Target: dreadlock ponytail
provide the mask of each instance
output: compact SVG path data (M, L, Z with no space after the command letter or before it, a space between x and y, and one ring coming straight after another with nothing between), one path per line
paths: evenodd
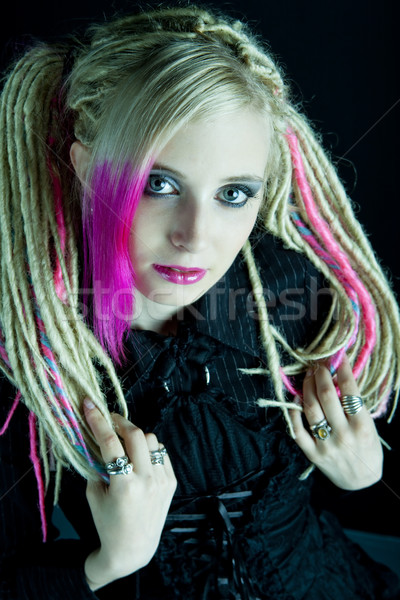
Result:
M86 478L96 477L96 469L102 473L98 448L83 418L82 401L85 396L92 397L110 420L94 361L101 362L119 393L117 397L122 410L126 414L125 402L111 363L86 325L78 309L79 288L74 206L70 198L65 202L65 195L71 191L66 182L72 179L69 165L63 155L60 133L65 134L60 125L64 118L60 104L65 48L40 45L27 53L14 67L8 78L1 99L0 171L1 191L0 216L1 238L0 303L0 366L20 392L29 412L37 417L34 422L40 433L42 458L48 478L48 448L43 439L51 439L51 450L59 463L72 465Z

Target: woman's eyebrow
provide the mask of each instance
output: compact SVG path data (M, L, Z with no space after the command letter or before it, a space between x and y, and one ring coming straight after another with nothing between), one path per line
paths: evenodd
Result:
M265 178L254 174L244 174L240 175L235 175L231 177L222 178L221 182L246 182L265 183ZM186 178L184 174L174 169L160 163L155 163L150 171L158 171L167 172L171 174L180 179L185 180Z

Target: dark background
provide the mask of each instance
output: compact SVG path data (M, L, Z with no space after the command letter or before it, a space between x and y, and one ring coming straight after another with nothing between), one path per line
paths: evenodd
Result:
M306 113L323 135L325 145L331 152L350 195L355 202L358 217L368 233L371 241L386 268L398 298L400 294L400 266L398 256L398 178L400 153L397 138L400 110L399 56L396 35L395 2L364 0L353 1L339 0L332 2L284 0L277 1L237 0L226 2L202 2L214 5L239 18L244 19L269 43L274 54L286 71L298 100L302 103ZM7 65L15 50L19 51L32 35L40 39L51 40L62 34L82 30L91 22L136 5L125 0L113 3L102 0L88 0L61 2L11 1L7 3L7 19L2 15L1 66ZM381 419L379 425L380 433L394 448L386 453L385 470L383 480L371 488L355 493L339 493L333 486L327 485L323 497L336 511L345 526L400 536L400 481L397 473L400 455L400 415L398 414L389 428Z

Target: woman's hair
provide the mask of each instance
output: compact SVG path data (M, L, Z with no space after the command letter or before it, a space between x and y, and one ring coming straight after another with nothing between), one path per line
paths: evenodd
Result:
M132 220L154 158L184 123L250 107L265 114L272 126L272 152L262 213L263 226L287 246L305 255L327 279L334 293L331 308L318 335L308 347L292 348L269 321L263 288L249 241L243 250L260 315L260 329L276 399L259 403L281 406L289 425L287 390L295 394L294 377L316 361L329 358L333 373L347 351L366 405L375 416L384 413L393 390L399 390L399 317L394 297L332 165L308 123L290 99L289 92L273 59L243 23L191 5L183 7L163 8L121 18L90 28L85 43L39 44L27 52L8 74L1 101L1 210L0 357L2 369L17 388L31 415L31 431L39 430L40 452L48 479L50 449L59 465L71 465L89 480L102 471L100 452L82 414L82 400L89 395L111 424L105 393L114 388L116 409L127 415L127 406L113 365L124 361L123 343L133 309L134 267L129 260L128 241ZM75 138L90 149L90 162L84 186L78 185L69 160L69 149ZM291 358L291 364L281 364L282 351ZM83 270L84 304L80 292L82 262ZM37 469L40 461L32 448Z

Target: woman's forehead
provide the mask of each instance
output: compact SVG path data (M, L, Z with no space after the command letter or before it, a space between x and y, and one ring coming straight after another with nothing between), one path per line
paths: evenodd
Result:
M263 177L268 160L271 142L271 130L269 121L264 114L250 109L245 109L222 115L218 115L211 119L203 118L190 122L182 127L169 141L155 158L155 166L173 171L182 178L195 174L199 170L207 170L210 175L217 174L222 179L245 175L252 178Z

